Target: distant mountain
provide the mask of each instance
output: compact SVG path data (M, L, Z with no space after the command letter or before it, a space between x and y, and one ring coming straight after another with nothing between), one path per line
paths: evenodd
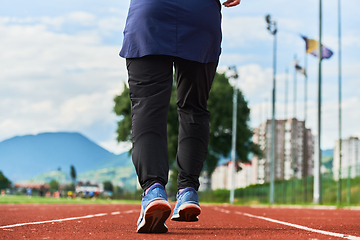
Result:
M332 158L333 156L333 149L325 149L327 150L323 150L321 151L322 155L322 158L331 156Z
M83 173L100 169L115 167L128 166L132 164L131 159L127 152L117 155L114 154L101 147L81 134L68 132L59 132L55 133L43 133L36 135L32 135L20 136L5 140L0 143L0 169L12 182L29 179L38 175L58 170L68 173L73 164L78 175Z
M329 149L325 150L322 150L322 157L321 155L322 159L321 162L323 163L321 164L327 168L325 169L332 170L333 166L333 149Z
M43 173L29 179L21 181L17 181L16 184L36 184L42 185L40 184L50 183L51 180L54 180L61 184L66 184L71 182L71 178L69 173L62 171L56 171L58 170L54 171Z

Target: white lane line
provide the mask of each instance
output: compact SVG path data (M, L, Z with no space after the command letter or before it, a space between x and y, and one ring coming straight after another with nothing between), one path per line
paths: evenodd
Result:
M88 215L86 216L76 217L60 219L52 220L42 221L36 222L22 223L10 225L2 226L0 226L0 229L5 228L9 228L22 226L27 225L33 225L47 223L59 222L66 221L82 219L96 217L93 215Z
M101 214L96 214L93 216L98 217L104 216L109 214L107 213L99 213Z
M129 210L127 211L123 212L125 213L130 213L139 212L139 210Z
M92 218L96 217L100 217L108 215L108 213L98 213L100 214L88 215L84 216L67 218L61 219L49 220L36 222L32 222L15 224L10 225L0 226L0 229L10 228L22 226L29 225L34 225L47 223L51 223L68 221L82 219ZM130 210L125 212L123 213L131 213L136 211L134 210ZM116 213L120 214L120 212L114 212L110 214L114 215Z
M117 215L121 213L122 212L112 212L111 215Z
M307 227L299 225L281 221L265 217L259 216L254 215L246 213L235 211L234 213L236 214L243 215L254 218L256 218L272 222L289 226L300 229L308 231L322 234L331 236L343 238L353 240L360 240L360 237L352 236L350 235L337 233L320 230ZM223 209L215 207L215 210L220 211L226 213L230 213L230 211L228 210Z
M281 221L269 218L258 216L253 215L251 214L239 212L234 212L237 214L244 215L250 217L261 219L268 221L285 225L308 231L309 231L326 235L348 239L355 240L360 240L360 237L353 236L345 234L337 233L321 230L311 228L299 225Z

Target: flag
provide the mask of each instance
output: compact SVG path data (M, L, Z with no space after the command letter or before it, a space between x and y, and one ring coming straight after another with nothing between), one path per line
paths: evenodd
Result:
M301 36L304 40L306 43L306 52L311 54L316 57L318 57L319 52L318 47L319 44L318 41L311 39L306 38L308 37L302 36ZM322 45L322 59L326 59L330 58L333 54L333 52L329 49Z
M303 74L305 77L306 75L306 70L300 66L299 66L297 62L295 64L295 69L299 72Z

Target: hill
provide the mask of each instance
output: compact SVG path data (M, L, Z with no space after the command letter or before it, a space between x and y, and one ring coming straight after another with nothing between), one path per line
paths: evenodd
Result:
M132 190L136 189L137 183L137 177L133 165L125 165L127 166L105 168L82 173L77 176L77 181L87 182L88 181L101 183L105 181L111 181L114 185L119 186L125 189ZM66 184L72 181L69 172L59 171L53 171L40 174L27 180L16 182L22 184L22 183L29 184L29 183L36 184L41 184L48 183L52 180L55 180L61 184Z
M333 149L328 149L326 150L322 150L322 164L328 171L332 171L333 165Z
M331 157L329 156L333 157L333 149L325 149L327 150L322 150L322 158L325 157Z
M129 166L117 167L113 167L102 169L92 171L81 174L79 176L78 180L81 181L87 181L89 180L97 182L111 181L114 185L130 190L136 190L137 184L137 177L134 166L132 165L127 165Z
M0 170L13 182L29 179L41 174L59 170L66 172L70 172L70 166L73 164L78 175L87 172L106 168L128 166L132 164L131 159L127 152L117 155L106 150L84 136L78 133L64 132L58 132L54 133L43 133L36 135L19 136L0 142Z

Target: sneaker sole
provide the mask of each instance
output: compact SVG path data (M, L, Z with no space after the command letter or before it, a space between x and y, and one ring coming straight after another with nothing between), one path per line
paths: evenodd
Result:
M165 224L165 222L170 215L171 213L171 209L170 205L167 201L163 200L157 200L149 204L145 210L145 215L143 220L139 225L137 229L138 234L139 233L165 233L169 230L168 229Z
M199 221L198 216L201 212L201 208L197 204L191 203L183 203L179 208L179 213L172 216L171 220L175 221L192 222Z

